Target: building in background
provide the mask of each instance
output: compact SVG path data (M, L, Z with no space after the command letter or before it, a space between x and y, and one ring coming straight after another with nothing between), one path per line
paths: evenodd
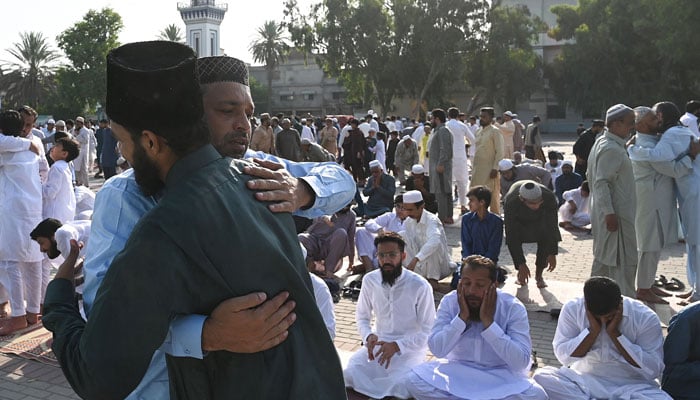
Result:
M220 25L228 8L228 4L216 4L215 0L191 0L189 4L183 3L179 3L177 7L186 26L186 44L194 49L198 57L218 56L223 53L220 49Z

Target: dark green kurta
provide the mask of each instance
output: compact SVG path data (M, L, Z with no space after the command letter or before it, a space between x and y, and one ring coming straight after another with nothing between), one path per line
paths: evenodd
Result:
M59 279L50 283L45 300L44 325L54 333L53 349L69 382L79 395L85 398L123 398L136 387L149 364L153 353L164 341L172 317L181 314L208 314L223 300L257 291L265 291L269 298L286 289L296 304L297 319L290 329L288 339L275 348L255 354L236 354L222 351L210 353L203 359L168 357L168 366L171 383L171 397L178 399L345 399L345 391L340 362L317 307L290 214L273 214L244 186L249 177L242 174L243 161L220 158L212 146L205 146L177 162L168 174L165 195L156 207L143 217L134 230L125 248L113 261L98 292L89 321L85 323L78 312L70 282Z

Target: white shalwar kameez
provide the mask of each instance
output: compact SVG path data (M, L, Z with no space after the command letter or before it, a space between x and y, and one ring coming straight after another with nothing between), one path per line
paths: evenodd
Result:
M687 249L687 274L688 282L693 290L692 301L700 300L700 245L700 219L697 214L700 207L700 157L696 157L692 164L693 166L692 172L682 177L675 179L682 227ZM630 146L628 150L629 156L632 161L647 161L654 162L675 160L687 152L690 140L696 140L694 134L686 127L677 126L671 128L664 132L655 148L647 148L638 145Z
M591 223L589 205L590 207L590 195L584 198L581 193L581 187L564 192L562 196L565 202L559 209L559 217L561 222L568 222L577 227L583 227ZM576 210L572 215L571 210L570 201L574 203L576 207Z
M486 330L480 321L471 321L467 324L459 316L458 291L452 291L443 298L438 308L436 320L429 337L429 349L439 360L424 363L414 368L408 379L409 392L418 400L433 399L472 399L476 400L499 399L547 399L545 391L527 377L531 361L531 343L527 311L520 301L512 295L497 290L497 303L493 323Z
M85 220L83 221L78 221L62 222L64 224L56 231L55 236L57 247L61 255L55 259L51 260L45 257L42 263L41 286L41 295L42 301L45 294L47 285L50 281L51 266L57 267L63 262L65 257L70 253L70 240L76 240L79 244L84 243L79 253L79 259L84 258L86 253L89 238L91 230L91 220ZM77 293L82 293L82 285L76 288Z
M310 273L311 280L314 291L314 295L316 302L331 339L335 339L336 333L336 322L334 310L334 305L331 293L325 281L315 274L314 273Z
M42 221L42 181L40 175L40 157L28 150L14 152L0 151L0 213L3 217L0 226L0 295L0 301L4 302L9 300L12 310L11 317L23 316L27 312L38 313L41 299L41 261L43 257L38 244L30 238L30 232ZM12 143L29 143L10 140L5 140L0 148L14 151ZM36 143L39 138L30 138Z
M375 270L366 274L363 279L356 311L356 319L361 338L365 343L369 334L375 334L379 341L396 342L400 350L390 359L389 368L379 365L378 356L372 361L368 360L367 347L362 347L351 357L344 371L345 384L356 391L371 397L380 399L387 396L406 398L410 397L405 385L405 375L415 366L423 362L427 354L427 342L429 333L435 319L435 309L432 289L428 282L418 275L404 268L392 287L382 283L381 270ZM374 314L376 327L371 326L372 314Z
M415 272L427 279L440 280L448 276L452 273L454 268L451 264L449 257L451 253L448 247L444 227L436 215L423 209L419 222L409 216L404 223L405 232L406 250L408 263L415 257L419 260L415 268Z
M355 241L358 257L366 256L370 258L374 267L378 267L378 262L376 254L376 248L374 244L374 240L377 234L380 229L386 232L394 232L399 234L403 237L405 235L404 228L404 222L397 215L395 211L391 211L383 214L373 219L368 220L363 227L357 227L355 235Z
M63 223L74 219L76 212L76 201L75 194L72 183L72 174L68 163L64 160L60 160L55 162L49 170L48 177L42 188L43 190L43 218L55 218Z
M623 296L623 316L619 326L620 335L617 339L630 356L641 368L635 367L628 363L617 349L607 333L603 324L601 331L592 347L584 357L572 357L571 355L589 333L590 324L586 314L585 298L574 299L565 304L561 311L553 341L554 354L564 367L559 368L547 367L537 371L534 376L535 381L543 387L551 400L605 399L616 400L671 400L670 396L661 390L655 379L659 378L664 368L663 357L663 339L660 320L652 310L639 301Z
M452 134L453 140L452 176L452 181L457 183L459 203L461 207L467 207L467 198L466 194L469 186L469 177L467 151L465 146L467 138L470 134L469 128L463 123L457 119L449 119L445 125Z

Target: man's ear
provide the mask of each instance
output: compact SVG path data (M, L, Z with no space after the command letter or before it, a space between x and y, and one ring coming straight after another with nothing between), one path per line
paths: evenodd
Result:
M165 139L161 136L157 135L152 131L148 130L143 130L141 136L140 141L142 146L146 153L154 157L160 154L167 147L167 143Z

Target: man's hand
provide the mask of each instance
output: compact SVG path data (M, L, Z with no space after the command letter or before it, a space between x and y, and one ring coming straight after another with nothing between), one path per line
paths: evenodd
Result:
M376 343L380 348L374 356L379 358L379 365L384 366L387 370L389 367L391 358L400 350L396 342L389 342L379 341Z
M332 228L334 226L334 222L332 220L332 216L330 215L323 215L321 218L322 220L327 226Z
M586 315L589 322L589 330L592 334L596 336L601 332L602 328L601 322L599 321L597 317L594 316L586 306Z
M605 221L606 227L609 232L614 232L618 230L618 220L616 214L608 214L606 215L605 216Z
M492 179L496 179L498 175L498 170L496 169L492 169L489 175L489 178Z
M419 260L415 257L409 262L409 264L405 267L408 269L412 271L414 271L417 264Z
M373 181L373 188L378 188L380 187L382 175L381 174L377 176L376 176L374 180Z
M457 290L458 294L459 313L458 316L467 324L469 323L470 315L468 304L465 297L464 288L461 282L459 282Z
M493 322L494 317L496 309L497 295L496 284L492 283L488 288L484 297L481 304L480 311L480 319L485 329L488 329Z
M626 142L626 146L625 147L633 146L636 142L636 135L634 135Z
M569 210L572 216L573 215L575 214L577 210L577 206L576 206L575 202L570 200L571 201L568 201L569 206Z
M374 347L376 346L378 341L378 337L374 334L370 334L367 338L365 342L365 347L367 348L368 354L368 358L370 361L375 359L374 351Z
M243 171L249 175L259 178L250 180L247 184L248 188L258 191L255 195L258 201L275 202L268 207L273 212L292 212L304 207L310 207L315 200L315 195L313 191L305 181L295 178L280 164L275 162L257 159L253 161L260 166L246 166Z
M606 331L611 338L618 338L621 334L619 330L619 325L622 319L623 311L623 305L622 300L617 308L616 312L611 319L607 322L606 327Z
M692 138L691 137L688 152L691 158L695 159L695 158L700 151L700 142L696 141Z
M32 141L30 141L30 145L28 150L36 154L36 155L40 155L40 146Z
M445 169L444 165L437 165L436 170L439 173L444 173Z
M547 271L550 272L554 271L556 267L557 263L556 255L548 255L547 258L547 263L548 267Z
M523 286L528 284L529 279L531 275L529 268L526 264L520 264L518 267L518 284L523 285Z
M295 321L297 315L292 312L296 305L294 301L286 301L290 295L286 292L282 292L267 302L265 293L252 293L247 295L226 300L219 304L205 321L202 333L202 349L206 351L215 351L224 350L237 353L254 353L266 350L276 346L287 338L289 326Z
M64 261L59 267L54 279L66 279L72 282L74 281L75 273L75 268L78 258L80 250L83 246L83 242L79 243L76 240L72 239L70 241L70 250L69 254L65 257Z

